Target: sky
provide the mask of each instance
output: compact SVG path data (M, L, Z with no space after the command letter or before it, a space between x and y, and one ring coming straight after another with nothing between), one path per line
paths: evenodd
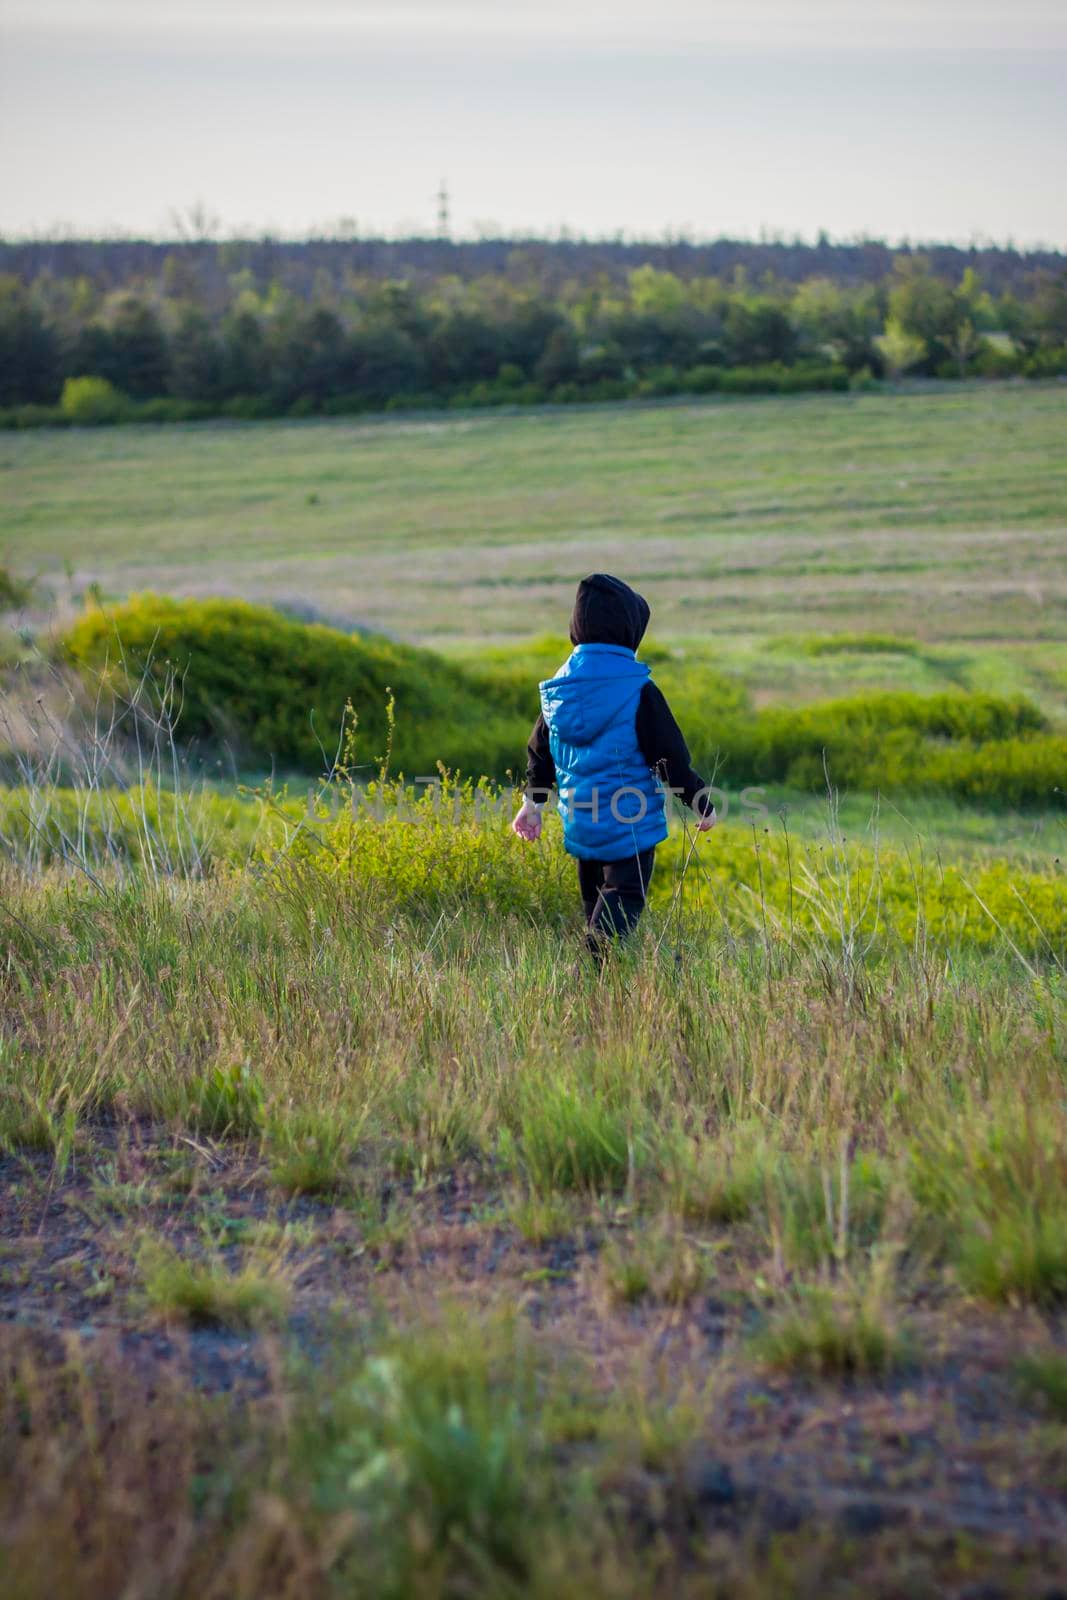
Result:
M447 180L453 233L691 235L879 236L895 240L993 240L1067 248L1067 6L1060 0L509 0L58 0L0 0L0 236L118 233L168 237L197 204L228 233L335 231L386 234L435 232L437 186Z

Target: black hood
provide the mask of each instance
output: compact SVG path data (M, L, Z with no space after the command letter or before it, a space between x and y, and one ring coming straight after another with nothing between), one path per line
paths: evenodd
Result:
M606 574L591 574L579 583L570 625L570 640L573 645L598 643L623 646L636 651L648 625L651 610L644 598L621 580Z

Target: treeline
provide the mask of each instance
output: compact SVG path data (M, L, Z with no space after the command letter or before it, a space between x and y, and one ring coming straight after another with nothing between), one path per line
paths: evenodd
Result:
M752 282L774 281L794 285L822 276L842 287L877 286L891 275L896 262L924 256L935 275L955 284L970 267L992 294L1028 298L1037 275L1063 273L1067 260L1058 250L1020 251L1009 245L891 245L877 238L835 242L823 232L814 243L783 239L741 240L725 238L699 243L681 238L647 241L572 238L542 239L487 238L463 241L440 237L390 239L321 237L301 240L257 239L217 240L204 236L205 218L194 214L184 223L187 238L170 242L130 239L0 241L0 275L13 275L30 284L38 277L87 280L102 292L157 280L174 271L195 276L200 296L221 308L232 273L247 270L259 284L275 281L306 301L319 297L324 276L341 289L349 277L408 281L422 289L445 277L464 282L495 276L550 299L567 295L576 286L605 282L622 286L636 267L650 265L688 281L705 276L732 280L739 268Z
M106 288L90 276L10 275L0 279L0 406L6 426L230 415L249 417L461 405L607 400L698 392L774 392L859 385L901 377L1046 377L1067 373L1067 268L1032 270L1024 293L993 291L972 266L953 281L924 256L898 255L888 275L875 283L841 284L826 276L753 279L740 264L730 276L682 276L646 261L617 278L607 274L571 278L554 288L522 274L446 275L416 281L345 270L317 272L307 294L291 287L284 273L264 276L237 261L219 277L220 245L162 253L157 270Z

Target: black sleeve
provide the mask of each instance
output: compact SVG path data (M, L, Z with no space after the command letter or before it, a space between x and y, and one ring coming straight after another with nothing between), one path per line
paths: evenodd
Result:
M543 804L548 800L550 791L556 784L556 769L549 743L549 734L543 715L539 715L531 734L527 748L527 777L525 790L527 797L536 803Z
M690 754L682 733L662 693L654 683L648 681L642 690L636 716L636 729L639 746L646 761L668 787L679 792L687 805L692 805L695 797L705 786L703 778L691 767ZM704 795L699 806L700 815L706 815L714 809L712 796Z

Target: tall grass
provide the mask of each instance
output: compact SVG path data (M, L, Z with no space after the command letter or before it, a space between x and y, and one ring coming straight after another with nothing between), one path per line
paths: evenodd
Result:
M952 961L904 945L864 956L864 983L855 983L854 955L790 943L787 934L724 939L719 921L696 910L677 922L669 958L658 946L654 912L642 937L601 975L574 970L565 904L501 892L483 908L463 889L444 910L439 896L396 904L377 898L377 878L275 857L267 871L149 884L100 883L53 870L32 878L8 867L4 873L3 1123L8 1143L115 1104L222 1138L269 1138L272 1157L294 1188L341 1182L346 1142L315 1118L333 1110L355 1139L384 1141L414 1168L467 1154L506 1159L533 1188L626 1188L662 1166L688 1207L726 1216L766 1202L767 1137L787 1149L863 1128L872 1152L898 1152L902 1135L946 1128L970 1149L980 1127L975 1107L999 1107L1024 1094L1047 1109L1040 1137L1058 1139L1064 990L1058 968L1023 965L1009 947L957 951ZM705 1178L701 1146L729 1135L735 1146ZM311 1119L283 1142L277 1118L303 1107ZM1059 1191L1058 1158L1042 1161L1049 1194ZM752 1155L743 1153L754 1122L765 1130Z
M699 1316L711 1296L745 1297L763 1328L735 1357L815 1380L879 1383L922 1350L908 1336L909 1273L959 1301L1056 1307L1067 1298L1063 1241L1067 1216L1067 994L1054 956L995 941L847 938L849 909L886 898L843 867L807 862L825 906L808 930L773 909L784 866L761 835L763 902L752 917L698 895L652 907L637 939L598 970L575 963L579 919L557 840L524 852L498 816L476 823L474 790L451 788L406 819L391 788L384 811L286 814L251 860L182 874L147 852L90 866L32 855L0 868L0 1147L19 1159L44 1150L56 1180L121 1130L154 1129L223 1163L229 1153L280 1201L346 1205L374 1262L402 1257L406 1224L386 1196L452 1184L498 1196L495 1226L538 1248L581 1228L594 1300L612 1315ZM132 1411L111 1374L80 1355L59 1375L25 1349L0 1422L4 1591L26 1600L72 1591L102 1600L124 1582L164 1596L470 1595L635 1595L684 1576L690 1546L633 1531L625 1511L634 1461L666 1478L672 1515L686 1504L685 1463L714 1427L710 1399L614 1393L576 1373L518 1316L435 1321L416 1303L414 1328L365 1326L296 1377L268 1359L265 1401L238 1419L166 1390ZM297 1279L283 1255L216 1238L179 1246L148 1236L129 1255L134 1284L150 1317L202 1331L285 1329ZM715 1555L723 1593L777 1592L743 1537ZM814 1569L837 1575L852 1557L838 1548Z
M0 734L8 783L0 792L0 847L33 871L59 860L91 877L96 866L134 862L151 877L202 874L211 855L210 838L217 825L202 781L191 780L185 749L175 731L183 713L183 684L172 663L148 661L124 671L121 689L106 688L101 679L84 685L53 666L0 698Z

